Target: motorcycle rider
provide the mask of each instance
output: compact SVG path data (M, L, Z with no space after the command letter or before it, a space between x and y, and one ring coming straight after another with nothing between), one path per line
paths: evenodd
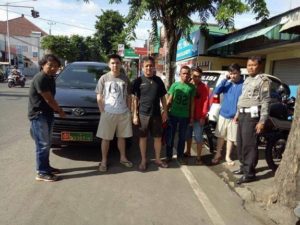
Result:
M12 73L12 75L16 81L20 79L19 78L21 77L21 74L17 67L18 66L14 66L14 67L11 73Z

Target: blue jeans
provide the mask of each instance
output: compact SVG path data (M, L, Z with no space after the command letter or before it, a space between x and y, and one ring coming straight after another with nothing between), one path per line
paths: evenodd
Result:
M185 118L173 116L169 116L167 131L166 136L166 145L167 143L166 150L166 155L169 159L173 156L173 152L174 140L177 128L179 126L178 136L177 151L177 157L179 158L183 157L184 150L186 137L186 132L189 120L188 118Z
M39 173L44 174L48 174L52 171L50 169L49 156L51 144L51 138L53 126L54 118L53 116L45 115L41 114L36 115L36 118L32 119L31 122L32 135L36 145L36 169Z

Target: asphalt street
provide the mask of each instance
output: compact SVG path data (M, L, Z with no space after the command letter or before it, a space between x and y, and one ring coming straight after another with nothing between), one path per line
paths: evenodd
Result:
M114 148L110 154L110 163L109 172L104 174L97 171L97 166L100 159L100 148L80 147L68 147L61 149L52 149L50 161L53 166L62 169L61 180L53 183L35 181L35 148L34 143L29 134L29 122L27 118L28 87L29 81L24 88L18 87L9 89L6 83L0 83L0 204L0 225L97 225L199 225L260 225L261 223L246 211L243 206L243 201L207 166L196 166L191 158L189 166L179 166L175 160L170 164L170 168L162 169L150 163L147 173L138 172L139 154L138 146L135 138L132 148L128 152L128 157L136 165L129 170L121 166L118 161L119 154ZM153 149L149 146L148 153L149 159L153 158Z

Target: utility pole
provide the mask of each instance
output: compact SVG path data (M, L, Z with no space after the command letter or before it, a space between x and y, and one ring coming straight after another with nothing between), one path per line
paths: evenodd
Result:
M51 35L51 29L52 25L55 25L56 23L57 22L49 21L47 24L50 26L49 31L49 35Z
M19 2L14 2L8 3L8 2L5 4L0 6L6 6L6 15L7 19L6 24L7 28L6 26L7 33L6 34L7 44L8 60L9 65L11 64L11 60L10 47L10 37L9 28L8 11L8 7L26 8L30 8L32 9L31 11L33 18L35 18L39 17L39 12L34 10L34 8L29 6L12 5L10 4L15 3L21 3ZM37 1L35 0L29 0L32 1ZM20 1L23 2L28 2L26 1Z
M10 40L9 29L8 14L8 4L7 2L6 7L7 23L7 32L6 36L7 42L8 58L8 62L10 66L11 63L10 48Z

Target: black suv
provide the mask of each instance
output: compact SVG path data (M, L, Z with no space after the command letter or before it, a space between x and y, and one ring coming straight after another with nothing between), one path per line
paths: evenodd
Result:
M96 99L95 88L100 77L105 73L109 71L107 64L98 62L74 62L67 65L63 71L56 77L56 94L55 99L65 112L66 116L65 118L60 118L58 114L55 114L53 133L52 138L52 146L73 145L87 144L91 145L100 144L100 139L95 136L97 131L100 114Z

